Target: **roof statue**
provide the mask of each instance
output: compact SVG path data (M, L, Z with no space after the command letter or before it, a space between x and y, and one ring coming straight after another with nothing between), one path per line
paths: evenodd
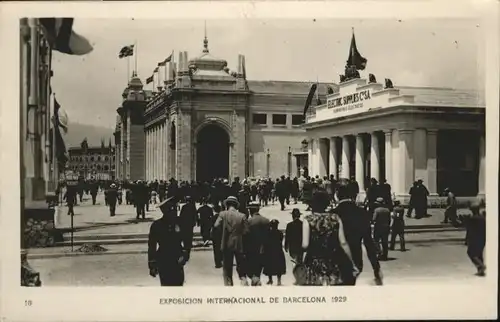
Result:
M377 82L376 78L374 74L369 74L369 83L377 83Z
M367 59L362 56L359 52L357 48L354 32L354 28L352 28L352 36L349 53L348 59L346 63L345 70L344 78L341 77L341 82L342 82L357 78L361 78L359 73L358 70L364 70L366 67Z
M383 88L387 89L394 88L391 79L387 78L385 80L385 87Z

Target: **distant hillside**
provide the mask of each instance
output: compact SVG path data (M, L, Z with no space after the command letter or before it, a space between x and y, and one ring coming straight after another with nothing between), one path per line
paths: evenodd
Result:
M112 128L109 128L84 124L74 123L70 123L69 126L68 133L64 137L67 148L74 147L79 147L84 138L87 138L88 144L90 146L100 146L101 142L103 138L107 147L110 137L113 146L114 145L113 130Z

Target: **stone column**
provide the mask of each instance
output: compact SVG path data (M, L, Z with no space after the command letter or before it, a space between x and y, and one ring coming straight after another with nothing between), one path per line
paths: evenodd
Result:
M392 182L391 182L393 193L394 191L397 195L404 194L406 189L402 188L402 174L400 170L401 168L399 155L400 143L400 139L399 130L395 129L392 132L392 165L391 178Z
M485 137L483 133L482 132L480 136L479 147L479 170L478 177L479 175L478 182L478 195L481 199L485 197L486 183L486 152Z
M131 142L130 138L131 124L131 118L130 111L127 111L127 139L126 164L126 178L129 179L131 178L130 163L131 162L130 157L130 150Z
M326 139L320 138L322 139L318 139L318 149L317 147L318 154L317 159L318 157L318 174L321 178L327 175L328 155L328 140Z
M437 196L439 193L437 189L437 143L438 129L427 129L426 138L426 155L427 159L426 162L426 178L424 183L427 187L431 195Z
M124 159L125 139L125 127L123 118L121 119L120 132L120 144L119 167L120 179L122 180L126 179L126 177L123 172L124 166Z
M417 129L414 131L413 138L414 142L413 146L414 150L414 161L415 175L415 179L419 179L423 180L424 184L427 185L427 134L425 129Z
M372 132L371 134L370 163L370 176L380 182L380 150L377 132Z
M400 188L403 189L405 196L415 180L414 166L413 135L413 130L399 130L400 140L400 144L399 148L400 160L399 158L400 166L400 170L402 174L402 179Z
M392 169L393 165L392 164L393 153L392 136L392 130L386 130L388 131L384 131L385 137L385 179L391 186L391 188L393 184Z
M166 171L166 175L165 179L168 181L169 180L171 176L170 172L171 166L171 152L172 152L170 148L170 121L171 120L167 119L165 125L165 130L166 132L165 137L166 141L165 145L166 151L165 149L166 159L166 165L165 163Z
M350 151L349 140L348 136L343 136L342 139L342 169L341 174L342 178L350 179L350 175L349 177L350 170L350 166L349 162L350 158Z
M148 165L149 159L149 138L148 129L145 129L146 141L146 166L145 164L146 170L145 168L146 178L144 179L149 180L149 169Z
M329 173L330 175L334 175L335 178L338 178L338 172L337 174L338 164L338 159L337 142L337 138L335 137L331 137L329 141L330 145L329 154Z
M160 143L161 145L159 151L160 149L160 178L158 179L163 180L164 178L164 162L165 164L164 155L165 144L164 135L164 126L163 122L160 126Z
M153 129L153 143L152 147L153 151L153 158L152 156L153 163L152 180L153 180L156 178L157 174L157 146L158 148L157 139L157 131L156 124Z
M365 190L364 184L365 180L364 168L365 162L365 158L363 136L359 133L356 137L356 143L355 168L356 166L355 173L355 179L359 186L359 190L362 194Z

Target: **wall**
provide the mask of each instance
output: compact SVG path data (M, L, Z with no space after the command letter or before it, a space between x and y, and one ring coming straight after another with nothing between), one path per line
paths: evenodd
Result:
M145 134L143 125L134 125L132 124L129 129L130 133L130 144L129 148L130 154L130 180L145 180Z
M295 159L292 153L300 151L302 141L305 137L305 133L296 131L258 130L250 130L249 139L249 145L250 151L253 155L253 166L250 166L254 176L259 176L263 177L267 175L267 149L269 149L270 156L269 161L269 174L271 178L276 178L282 175L287 175L288 167L288 148L290 145L292 154L291 170L292 177L297 172Z

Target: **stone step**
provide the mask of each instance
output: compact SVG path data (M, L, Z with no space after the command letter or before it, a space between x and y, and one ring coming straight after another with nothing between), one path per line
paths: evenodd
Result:
M73 245L76 246L82 245L86 243L91 244L93 243L103 245L128 244L147 244L148 240L148 236L144 234L145 235L130 235L125 238L118 236L111 238L111 236L92 236L84 236L88 238L73 238ZM419 241L420 242L446 240L460 241L464 241L465 236L463 232L459 231L445 231L443 232L438 232L434 235L429 233L417 234L407 234L405 237L406 241L410 243ZM71 239L65 239L63 242L57 242L55 246L58 247L67 246L71 246ZM198 244L202 245L202 240L201 236L194 236L193 240L194 248ZM104 238L98 238L100 237L106 237Z
M146 238L147 240L148 234L146 233L130 233L108 234L86 234L78 233L73 236L73 240L100 240L125 239ZM405 231L406 234L433 233L448 232L464 231L464 228L457 228L449 226L439 225L429 225L425 226L406 227ZM71 237L70 233L66 232L63 237L65 241L70 241ZM201 238L200 232L194 232L194 238Z

